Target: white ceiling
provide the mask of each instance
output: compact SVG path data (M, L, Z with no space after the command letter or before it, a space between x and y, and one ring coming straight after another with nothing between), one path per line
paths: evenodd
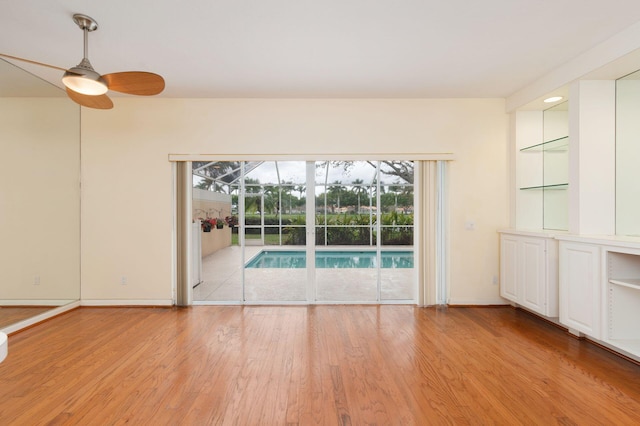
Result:
M85 13L98 21L99 29L89 35L89 59L99 73L135 70L156 72L165 77L167 97L507 97L560 65L640 20L640 0L487 0L480 2L469 0L184 0L0 0L0 52L64 67L75 66L82 59L82 33L70 18L73 13ZM21 65L58 86L61 72L40 67Z

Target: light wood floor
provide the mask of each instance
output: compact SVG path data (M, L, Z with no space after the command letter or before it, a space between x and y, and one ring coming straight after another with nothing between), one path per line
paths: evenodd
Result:
M418 308L410 306L342 306L278 307L198 306L190 308L81 308L9 337L9 356L0 366L0 425L72 424L99 425L121 424L184 425L232 424L246 425L373 424L466 424L543 425L640 424L640 367L566 333L526 313L510 308Z
M19 306L0 306L0 330L3 328L21 321L35 316L53 309L51 306L23 307Z

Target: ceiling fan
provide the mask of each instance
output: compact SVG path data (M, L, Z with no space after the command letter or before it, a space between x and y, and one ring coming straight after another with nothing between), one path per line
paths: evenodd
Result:
M64 71L62 81L66 88L66 92L71 100L85 107L101 109L113 109L113 102L106 94L108 90L135 95L149 96L159 94L164 90L165 84L164 80L160 75L148 72L136 71L120 72L101 75L94 70L88 58L88 33L99 29L96 21L90 17L82 14L73 14L73 20L84 32L84 53L82 61L77 65L68 69L5 54L0 53L0 56Z

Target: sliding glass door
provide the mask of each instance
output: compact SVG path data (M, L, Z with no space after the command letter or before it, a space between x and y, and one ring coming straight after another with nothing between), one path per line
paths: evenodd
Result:
M354 303L415 302L416 286L413 249L414 237L414 163L409 161L271 161L249 162L224 162L194 163L194 209L194 220L201 223L203 246L216 246L202 250L202 278L194 290L194 300L199 302L260 303Z
M415 298L415 284L413 262L413 162L326 161L315 163L316 209L316 243L315 258L316 302L358 302L411 301Z
M239 191L245 209L239 213L245 224L244 241L239 241L244 253L243 269L244 273L244 303L306 303L308 282L307 274L306 239L306 199L303 195L306 188L306 163L302 161L265 161L256 167L249 169L243 174ZM261 199L260 205L252 200L257 197ZM258 241L253 235L262 235Z

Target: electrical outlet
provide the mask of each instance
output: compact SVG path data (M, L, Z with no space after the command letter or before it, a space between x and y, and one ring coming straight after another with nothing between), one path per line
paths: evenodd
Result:
M494 286L499 284L499 279L497 275L494 275L493 277L493 281L492 281Z
M40 285L40 282L41 280L39 275L36 275L34 278L33 284L36 285Z
M127 278L126 276L122 276L121 279L121 285L126 285L127 283Z

